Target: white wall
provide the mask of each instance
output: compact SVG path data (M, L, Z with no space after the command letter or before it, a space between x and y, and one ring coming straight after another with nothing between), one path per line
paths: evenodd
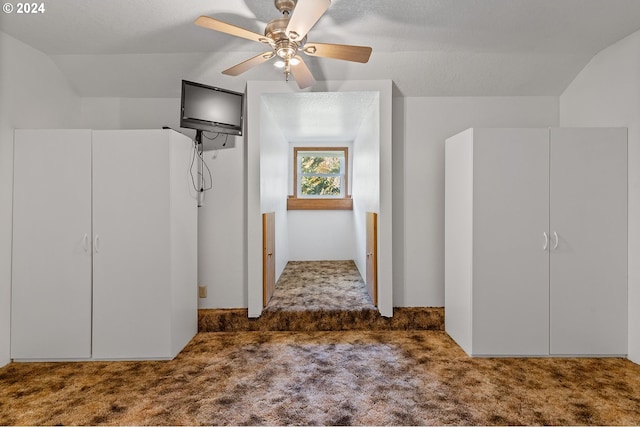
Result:
M379 213L380 209L380 105L379 96L376 96L363 120L353 146L353 212L355 252L354 260L362 277L366 279L367 261L366 257L367 231L366 227L367 223L366 218L367 212Z
M574 80L560 97L560 126L619 126L628 128L628 147L629 199L628 204L629 232L628 315L628 358L640 364L640 265L637 261L640 257L640 31L599 52Z
M244 242L246 236L244 226L244 163L243 159L244 147L241 137L233 137L238 141L234 148L215 151L204 151L204 160L211 171L213 179L213 188L205 193L203 204L198 210L198 283L208 287L207 298L199 299L199 308L227 308L246 307L247 296L244 266Z
M326 211L304 210L290 210L287 216L290 250L290 261L338 260L353 260L355 255L353 211ZM289 161L288 170L289 182L288 186L289 194L294 194L293 181L293 160L294 146L302 146L315 147L320 146L345 147L349 148L348 167L349 174L348 179L349 186L348 193L352 193L353 173L353 141L297 141L289 143L289 150L288 157Z
M352 211L320 211L290 210L287 215L287 224L289 232L290 252L290 261L337 260L353 260L355 252Z
M393 299L394 276L393 271L393 235L394 231L393 204L393 158L392 105L393 83L389 81L383 81L364 89L379 92L379 105L378 109L379 119L379 162L380 166L379 181L378 244L378 270L377 275L378 309L383 316L389 317L393 316L393 307L397 305Z
M278 127L273 125L274 119L272 114L262 99L261 105L260 152L261 213L275 212L275 255L276 281L277 281L285 267L290 255L286 200L288 195L289 159L289 144Z
M246 236L244 244L244 268L246 272L247 304L249 317L257 317L261 315L263 302L262 277L262 223L261 214L263 214L261 192L261 147L260 149L262 124L260 117L264 109L262 95L266 93L288 93L294 90L291 85L274 82L247 82L246 110L247 114L246 139L246 149L244 153L244 170L246 174L246 202L244 219Z
M15 128L39 128L80 127L80 100L70 87L58 69L46 55L5 34L0 31L0 366L8 363L10 355L10 316L12 208L13 147L13 132Z
M394 181L394 193L398 192L403 207L394 207L402 212L402 218L394 218L394 228L403 232L403 243L397 239L395 243L396 248L403 244L401 250L404 254L403 262L396 260L396 264L403 264L404 278L396 276L393 299L395 306L444 306L444 139L470 127L537 127L558 126L558 97L431 97L395 99L394 125L404 124L402 131L394 131L394 156L403 156L393 162L402 163L403 179Z
M207 287L207 298L199 299L199 308L227 308L246 307L247 303L246 280L243 261L245 236L244 219L245 204L244 199L244 137L229 136L226 141L232 148L217 150L207 150L215 144L203 137L205 150L203 157L212 174L213 188L204 193L203 206L198 209L198 283ZM195 131L190 129L180 129L180 98L82 98L81 103L83 127L95 129L151 129L166 126L179 130L191 137L195 137Z
M393 112L392 116L393 134L392 156L393 174L393 192L392 196L393 214L393 240L392 244L393 254L393 294L394 306L399 306L400 301L398 297L404 297L405 279L405 262L404 258L405 244L405 236L404 221L405 197L404 192L406 171L404 170L405 134L405 97L393 98Z
M180 98L81 98L83 126L92 129L156 129L166 125L178 130L180 119ZM194 131L189 131L190 136L196 135Z

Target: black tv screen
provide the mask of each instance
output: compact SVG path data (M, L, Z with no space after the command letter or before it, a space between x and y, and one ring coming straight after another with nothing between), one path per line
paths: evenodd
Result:
M182 80L182 86L180 127L226 134L242 135L243 119L243 104L244 94L228 90L193 82Z

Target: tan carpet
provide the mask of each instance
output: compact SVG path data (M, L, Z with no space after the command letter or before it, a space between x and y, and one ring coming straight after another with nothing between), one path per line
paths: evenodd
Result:
M282 331L331 331L354 330L444 330L444 309L440 307L411 307L395 308L393 318L384 318L372 303L363 280L353 261L291 261L286 266L278 281L274 294L260 317L256 319L249 319L247 309L199 309L199 332Z
M334 331L357 330L379 331L386 330L444 330L444 307L405 307L403 308L394 308L394 314L392 318L382 317L377 310L325 310L303 311L271 311L265 312L258 318L248 319L248 309L202 309L198 311L198 331L203 332L237 332L260 331Z
M430 331L338 332L255 332L199 334L175 360L167 362L112 362L12 364L0 370L0 424L129 425L272 425L386 425L471 424L640 425L640 366L623 359L472 359L466 356L444 332Z
M442 308L395 308L393 319L382 318L366 299L361 278L352 273L355 266L349 263L290 265L279 296L260 319L247 319L247 309L199 310L199 333L175 360L167 362L15 363L0 369L0 425L425 425L543 425L640 425L640 366L623 359L471 359L443 332L444 312Z
M359 272L354 261L289 261L277 282L273 296L265 308L266 312L279 311L298 311L337 310L344 311L377 310L367 292L366 285Z

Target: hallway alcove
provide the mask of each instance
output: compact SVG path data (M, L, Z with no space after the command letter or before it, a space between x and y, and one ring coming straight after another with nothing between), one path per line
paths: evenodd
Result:
M371 299L364 305L353 304L352 309L364 308L387 317L393 316L392 286L391 165L391 103L392 85L390 81L345 82L326 82L314 92L293 92L294 86L269 82L247 82L247 113L248 119L246 161L247 165L247 253L248 317L259 317L265 308L263 298L262 226L261 214L273 212L275 217L275 276L280 285L292 285L285 272L288 265L294 270L309 270L311 264L304 263L334 260L344 263L351 262L361 281L366 278L366 212L377 212L379 217L377 244L379 249L377 274L378 278L378 313ZM353 199L353 210L287 210L287 197L293 193L293 146L323 147L344 146L349 147L349 192ZM308 302L317 298L299 291L287 291L290 296L296 293ZM271 311L278 301L278 286L276 286L275 303L265 306ZM305 304L290 301L288 305L301 307ZM323 309L332 309L330 304Z

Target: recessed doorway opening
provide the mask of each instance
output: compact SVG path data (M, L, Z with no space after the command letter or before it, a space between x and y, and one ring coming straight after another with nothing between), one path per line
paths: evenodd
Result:
M364 289L363 295L368 295L365 283L367 272L367 211L379 214L380 233L376 237L381 259L375 267L379 283L378 306L383 316L392 317L391 196L391 82L368 82L349 91L288 93L259 82L248 82L248 116L252 118L247 134L248 204L247 208L248 234L248 281L249 317L259 317L272 298L263 293L264 254L257 260L256 244L262 246L263 238L255 239L252 230L261 234L262 223L253 221L263 214L274 213L274 255L267 260L274 265L276 283L287 283L287 268L291 269L298 263L311 263L329 260L351 263L357 273L357 281ZM337 200L353 199L348 207L318 208L290 210L287 202L292 197L304 197L304 192L295 192L295 172L310 180L316 179L347 184L332 196ZM304 161L332 148L339 147L343 155L330 157L339 157L334 168L313 168L304 163L300 166L293 161L296 146L315 154ZM316 297L302 292L305 282L298 277L298 290L289 292L306 298L307 304ZM369 297L368 307L375 310L375 298ZM277 285L273 294L279 301ZM332 164L325 159L321 166ZM305 270L316 268L306 264ZM331 302L323 308L331 310ZM290 306L306 305L293 302ZM337 283L345 279L335 278Z

